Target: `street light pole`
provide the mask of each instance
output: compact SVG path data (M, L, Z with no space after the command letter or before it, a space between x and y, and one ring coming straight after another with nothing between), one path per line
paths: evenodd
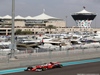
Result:
M13 40L15 40L14 33L14 26L15 22L14 24L15 14L15 0L12 0L12 26L11 39L11 58L14 58L14 54L15 48L14 50L15 45L15 41Z

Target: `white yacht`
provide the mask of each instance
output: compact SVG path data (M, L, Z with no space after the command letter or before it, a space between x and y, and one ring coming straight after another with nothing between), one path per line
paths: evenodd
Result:
M11 53L11 42L0 42L0 54L4 54L5 55L9 53ZM16 49L16 48L15 46L15 52L19 52L20 51Z

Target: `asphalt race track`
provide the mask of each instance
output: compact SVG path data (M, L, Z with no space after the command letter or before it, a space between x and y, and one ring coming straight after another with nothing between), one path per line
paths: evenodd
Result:
M100 75L100 62L94 62L96 63L91 63L76 65L66 66L66 67L54 69L49 70L40 72L21 72L17 73L5 74L1 74L4 75Z

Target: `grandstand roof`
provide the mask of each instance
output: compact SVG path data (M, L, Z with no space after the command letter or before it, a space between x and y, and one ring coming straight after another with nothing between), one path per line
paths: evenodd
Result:
M14 18L16 19L23 19L25 18L19 15Z
M44 13L41 14L37 16L33 17L33 19L41 20L41 19L45 20L43 19L58 19L58 18L50 16Z

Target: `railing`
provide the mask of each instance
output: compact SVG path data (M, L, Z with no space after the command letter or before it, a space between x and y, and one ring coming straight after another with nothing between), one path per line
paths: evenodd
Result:
M53 49L47 49L40 51L40 49L36 48L38 49L33 49L32 52L28 52L27 50L23 51L22 51L15 53L16 59L14 60L10 60L10 56L8 55L2 54L2 51L0 54L0 65L2 68L7 67L14 67L10 64L15 64L14 68L15 67L19 67L24 66L37 64L41 64L45 62L56 61L61 61L59 62L67 61L78 60L87 59L96 58L100 58L100 46L96 47L82 48L74 48L74 47L69 49L65 48L64 48L60 50L61 49L55 49L57 48ZM6 66L9 64L11 66Z
M15 52L15 55L19 57L21 54L21 58L23 54L24 57L24 55L28 55L32 54L30 55L38 54L36 55L42 54L46 54L47 56L48 53L52 53L50 54L55 53L59 53L60 54L61 52L61 55L64 51L65 53L64 54L68 54L68 52L74 54L75 53L79 53L77 54L81 53L80 54L84 52L84 53L88 52L92 52L90 51L95 52L100 52L100 46L94 47L96 46L92 47L83 47L79 46L81 47L77 47L65 48L51 48L53 49L49 48L48 49L44 49L40 48L42 49L38 48L33 49L31 48L17 48L21 51L17 52ZM3 57L7 56L7 52L5 52L2 50L0 50L0 57L3 56Z

